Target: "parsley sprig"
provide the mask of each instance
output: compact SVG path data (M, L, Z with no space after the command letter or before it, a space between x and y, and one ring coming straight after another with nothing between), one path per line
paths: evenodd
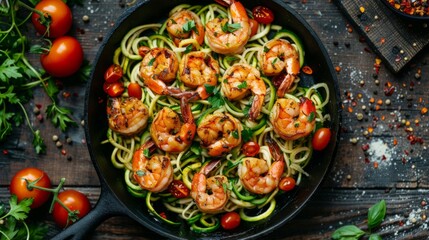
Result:
M41 240L45 239L46 235L48 231L48 226L41 223L35 224L27 224L25 220L27 219L30 211L30 207L33 201L32 198L23 200L18 203L16 195L11 195L9 202L9 208L4 203L0 202L0 239L28 239Z
M59 127L62 131L66 131L70 127L77 126L76 122L71 118L72 111L64 107L58 105L57 95L59 90L55 82L50 76L46 76L44 70L37 70L29 61L27 57L29 53L29 42L25 34L26 28L26 24L33 12L38 12L34 8L19 0L6 0L0 4L0 19L2 23L0 30L0 142L5 140L11 133L14 127L17 127L26 122L33 135L33 139L32 143L37 154L46 153L46 147L38 129L33 128L24 105L30 101L33 97L33 89L37 87L42 87L51 101L46 110L47 116L51 121L55 127ZM87 61L76 76L85 80L88 78L90 69ZM66 3L70 5L76 4L83 5L81 0L70 0ZM45 17L42 13L41 18L46 20L46 24L49 24L49 16ZM29 4L36 5L40 0L30 0Z

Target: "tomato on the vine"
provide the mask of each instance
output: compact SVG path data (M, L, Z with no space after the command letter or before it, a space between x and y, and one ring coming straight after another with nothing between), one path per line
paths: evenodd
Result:
M264 6L257 6L252 9L252 14L255 20L259 23L265 24L269 24L274 21L274 13L268 8Z
M10 193L17 196L18 202L26 198L33 198L33 202L30 208L35 208L39 207L43 204L49 199L51 194L50 192L34 188L29 189L27 186L27 182L38 181L35 185L40 187L47 188L51 188L51 182L49 176L44 171L37 168L32 167L28 167L20 170L15 174L11 180L10 187Z
M312 143L313 149L317 150L319 151L324 149L329 144L331 136L331 130L328 128L319 128L314 134L312 139Z
M173 180L169 186L168 189L172 196L176 198L184 198L189 196L190 192L189 188L185 185L183 181L179 180Z
M134 97L140 99L141 99L142 95L142 90L141 86L137 83L130 83L128 86L128 94L130 97Z
M289 191L293 189L295 187L296 183L295 179L291 177L285 177L281 179L279 183L279 188L284 191Z
M69 7L61 0L41 0L35 7L35 9L42 13L44 17L42 18L37 12L33 12L31 19L34 26L37 32L48 37L52 38L56 38L65 35L70 29L72 25L72 19L73 21L72 13Z
M104 77L105 81L109 83L113 83L118 81L122 78L123 74L123 71L121 66L117 64L112 64L105 72Z
M83 60L83 50L79 41L74 38L70 36L63 36L54 40L50 49L48 53L42 54L40 59L42 65L46 72L52 76L57 77L67 77L77 72L82 64Z
M58 200L62 202L67 208L73 212L76 212L76 215L79 219L83 217L88 214L91 209L91 205L89 200L86 195L76 190L70 189L71 190L66 190L58 194ZM68 211L57 202L55 202L52 213L54 220L59 227L64 228L74 223L73 219L70 219Z
M260 147L258 143L253 141L250 141L243 144L242 149L243 154L247 156L248 157L252 157L258 154L260 149Z
M236 228L240 225L241 219L240 215L238 213L234 212L228 212L221 217L221 226L226 230L231 230Z

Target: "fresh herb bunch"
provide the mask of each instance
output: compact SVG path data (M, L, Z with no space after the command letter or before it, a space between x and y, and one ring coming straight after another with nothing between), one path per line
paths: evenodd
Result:
M27 218L31 208L30 207L34 199L25 199L18 203L16 195L11 195L9 202L9 207L5 204L0 201L0 239L29 239L30 235L32 240L44 240L48 230L48 226L41 223L27 224L25 221Z
M33 128L24 105L30 101L33 97L33 89L41 86L51 101L46 111L48 117L55 127L59 127L62 131L66 131L70 126L77 126L76 122L71 118L72 111L64 107L58 105L57 95L59 90L53 78L47 75L44 70L37 70L30 62L27 57L30 49L30 44L28 39L25 34L27 30L26 28L35 6L40 0L30 0L30 2L24 2L20 0L7 0L5 1L0 1L0 102L0 142L4 141L11 133L14 127L18 127L26 121L33 135L33 145L35 150L38 154L46 152L46 146L40 134L40 131ZM89 76L90 67L86 61L75 76L85 81ZM66 3L70 5L82 5L82 0L74 0Z
M366 232L354 225L347 225L340 228L335 231L332 236L332 239L337 240L356 240L360 239L363 235L369 235L369 240L381 240L382 238L377 234L372 231L380 226L385 217L386 211L386 204L384 200L380 201L369 208L368 213L368 219L367 225L369 230L370 231Z

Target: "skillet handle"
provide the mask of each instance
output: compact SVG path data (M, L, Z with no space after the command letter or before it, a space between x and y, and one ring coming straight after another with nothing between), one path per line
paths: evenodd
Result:
M116 199L109 191L105 191L103 187L98 201L95 207L84 217L61 232L57 235L52 238L52 240L66 240L64 239L76 240L87 239L86 236L95 229L99 225L105 220L113 216L122 215L126 215L126 210Z

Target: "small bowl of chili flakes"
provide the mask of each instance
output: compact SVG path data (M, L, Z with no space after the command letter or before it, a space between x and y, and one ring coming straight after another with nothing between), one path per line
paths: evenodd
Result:
M415 20L429 20L429 0L382 0L391 10L405 18Z

